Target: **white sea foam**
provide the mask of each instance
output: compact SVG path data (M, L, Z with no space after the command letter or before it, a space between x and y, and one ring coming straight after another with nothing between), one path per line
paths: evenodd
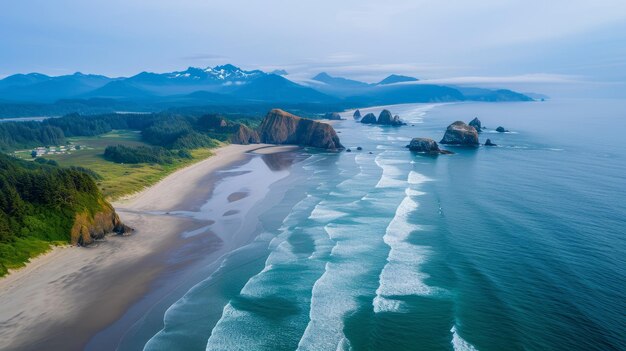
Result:
M381 150L392 150L395 148L392 146L382 145L378 145L377 144L376 149Z
M324 273L315 283L311 292L311 300L309 316L309 322L298 345L298 350L349 350L349 344L343 333L345 315L359 307L356 298L362 293L363 286L359 283L361 275L366 274L368 264L365 258L371 255L372 246L378 239L366 230L376 226L375 221L368 223L356 223L350 226L329 224L325 228L330 239L336 243L331 252L331 256L336 259L326 263Z
M425 195L425 193L420 191L409 188L407 188L405 192L407 196L418 196Z
M411 184L416 185L429 181L433 180L417 172L413 171L412 170L409 174L408 179L408 183Z
M405 309L404 302L397 300L389 299L379 295L377 295L373 301L374 313L387 312L403 312Z
M433 109L434 107L444 105L442 104L431 104L421 105L420 105L406 111L401 111L400 114L405 122L409 124L414 124L423 123L423 118L429 110Z
M314 209L309 217L311 219L323 222L329 222L336 219L347 215L347 213L332 209L325 205L320 202Z
M330 240L336 243L331 251L330 261L326 263L324 272L314 284L311 293L311 299L309 315L309 322L298 345L298 350L351 350L349 343L343 332L345 316L358 308L357 297L366 294L362 282L363 276L375 268L370 258L376 247L380 245L380 235L384 230L387 223L384 217L369 217L365 220L360 220L360 212L361 201L367 201L370 207L367 191L371 191L371 185L365 186L359 181L355 180L351 183L344 181L345 186L349 185L359 188L366 188L366 194L359 199L345 200L341 197L337 198L340 202L325 203L326 209L334 211L338 209L346 210L355 215L350 218L350 225L341 225L334 223L327 224L324 228ZM394 165L401 163L396 161L386 162L377 155L375 164L384 170L380 181L386 178L392 180L401 176L402 172ZM371 168L371 159L367 165L363 165L362 172L368 172L372 175L378 173L378 169ZM375 196L378 201L382 201L380 196Z
M296 232L306 230L306 234L314 241L315 250L314 255L318 252L320 257L328 256L333 245L328 238L327 233L321 228L312 228L304 229L298 226L303 218L309 217L319 204L319 198L310 194L293 207L289 215L285 218L277 236L272 239L268 246L270 253L266 260L263 270L249 279L240 292L240 296L252 299L259 298L266 298L283 294L286 287L305 290L297 294L306 294L307 284L295 288L289 280L276 279L277 275L285 274L281 270L289 266L308 260L314 262L320 261L299 254L289 242L288 238ZM224 307L222 316L215 326L207 343L207 350L237 349L244 345L248 349L259 349L271 344L276 337L275 332L266 328L266 321L252 312L239 310L229 303ZM325 254L318 251L326 251Z
M477 351L479 350L462 338L458 333L456 329L456 326L453 326L450 331L451 331L452 335L452 340L451 342L455 351Z
M390 135L386 137L387 141L402 141L406 142L407 141L411 141L411 138L399 136L392 136Z
M431 179L411 170L408 177L408 182L412 185L405 189L406 196L396 210L395 215L389 224L383 237L384 241L390 248L386 264L381 271L379 277L379 284L373 304L375 313L393 311L397 312L403 309L402 301L393 298L410 295L430 295L442 293L444 290L426 285L425 280L429 277L426 273L420 272L420 267L426 260L430 252L429 247L411 244L407 240L410 234L423 228L418 225L410 223L409 219L412 213L416 211L419 205L412 197L424 194L411 187L422 183Z
M398 166L394 166L397 164L406 163L401 160L385 160L380 156L375 159L376 163L383 171L378 183L376 184L376 188L400 187L406 185L406 181L401 178L404 174L402 170Z

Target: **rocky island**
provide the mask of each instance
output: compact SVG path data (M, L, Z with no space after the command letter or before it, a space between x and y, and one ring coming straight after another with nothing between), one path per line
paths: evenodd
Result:
M399 115L393 116L389 110L383 109L377 119L373 113L369 113L361 119L361 123L368 124L375 124L382 125L397 126L406 125L406 123L402 122Z
M440 142L442 144L454 145L467 146L479 146L478 131L473 127L461 121L456 121L448 126L444 135L444 136Z
M332 126L328 124L299 117L291 114L279 109L272 109L266 116L259 127L258 134L261 142L271 144L287 144L313 147L331 150L340 150L344 148Z
M475 128L478 133L481 133L482 131L482 124L480 120L477 117L473 119L473 120L469 122L469 126L471 126Z
M361 123L366 124L376 124L377 122L376 116L372 113L368 113L361 119Z
M510 131L501 126L500 126L496 128L496 131L500 133L506 133L510 132Z
M409 150L422 153L433 154L452 154L453 152L446 150L440 149L436 141L432 139L428 138L413 138L410 143L410 144L406 146Z

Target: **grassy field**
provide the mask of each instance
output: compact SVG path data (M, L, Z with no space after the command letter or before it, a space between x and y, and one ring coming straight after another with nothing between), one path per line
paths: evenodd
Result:
M133 146L148 145L140 140L140 133L135 131L119 130L93 137L77 137L68 139L71 144L80 145L80 150L75 150L61 154L44 155L43 158L55 160L62 166L78 166L91 169L102 177L97 182L98 186L108 200L114 200L137 191L154 184L167 175L185 166L195 163L212 155L211 149L201 149L191 150L192 159L178 159L171 164L160 165L156 164L119 164L105 160L103 156L104 150L108 145L120 145ZM32 159L30 154L31 150L23 150L15 153L19 158Z

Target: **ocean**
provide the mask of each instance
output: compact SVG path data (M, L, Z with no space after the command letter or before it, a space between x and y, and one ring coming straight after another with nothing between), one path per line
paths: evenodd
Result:
M626 126L626 100L551 100L543 102L499 103L411 104L385 107L409 123L401 128L363 125L352 120L352 110L343 114L345 120L334 124L343 144L353 152L329 153L304 149L275 186L285 186L277 204L262 208L257 239L226 256L219 269L193 287L165 312L162 329L148 340L145 350L620 350L626 350L626 149L623 136ZM447 125L457 120L468 122L477 116L487 128L480 136L481 144L488 138L499 146L472 149L442 146L456 153L432 157L413 153L404 148L413 137L429 137L440 141ZM496 126L504 126L510 133L495 133ZM378 114L381 108L361 109Z

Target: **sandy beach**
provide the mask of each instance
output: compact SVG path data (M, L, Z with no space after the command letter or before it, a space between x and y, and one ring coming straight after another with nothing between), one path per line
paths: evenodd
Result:
M110 236L90 247L58 247L35 259L24 268L11 273L0 281L0 349L33 350L81 350L95 334L120 318L126 310L150 291L152 282L165 271L189 264L194 260L205 259L219 260L224 251L233 249L251 239L246 237L230 243L224 236L218 236L205 229L215 221L186 215L173 215L174 211L198 211L212 194L218 171L244 161L255 150L264 155L285 151L291 148L256 145L230 145L217 149L214 156L178 171L153 186L114 204L123 221L136 230L131 236ZM185 245L204 250L202 255L184 254L181 260L167 260L167 252L174 250L186 250ZM228 197L228 201L245 201L248 194L244 191L233 191ZM239 210L229 210L223 216L236 216ZM183 237L180 233L191 233L196 231L202 234Z

